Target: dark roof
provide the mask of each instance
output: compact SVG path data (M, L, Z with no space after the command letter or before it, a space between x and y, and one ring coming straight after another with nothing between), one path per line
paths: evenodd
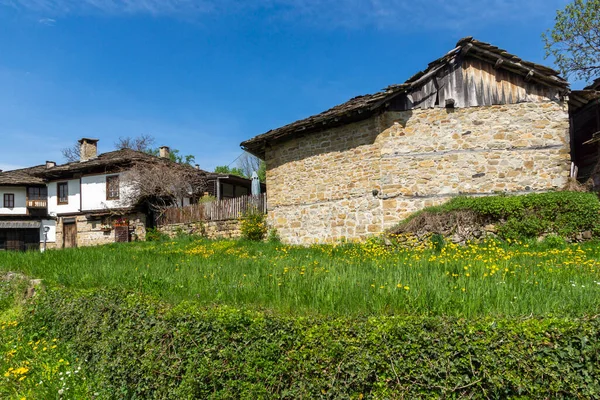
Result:
M600 78L597 78L593 83L588 86L583 89L585 90L600 90Z
M458 41L455 48L442 57L430 63L426 69L414 75L404 83L390 86L378 93L356 97L343 104L334 107L324 112L270 131L243 142L241 146L247 151L263 159L265 142L289 137L294 135L317 131L365 119L376 113L391 100L400 94L420 85L459 55L467 53L495 64L501 60L497 67L506 69L548 86L559 88L567 90L569 85L567 81L560 77L558 72L550 68L523 60L516 56L488 43L478 41L469 36Z
M20 186L27 185L27 186L44 185L45 183L43 179L35 175L36 174L46 169L46 165L39 165L39 166L2 172L0 174L0 185Z
M569 111L576 113L581 109L586 107L589 103L596 104L600 104L600 90L595 90L585 89L583 90L575 90L570 92L569 97Z
M168 159L162 158L142 152L128 149L114 151L100 154L98 157L85 161L73 162L46 169L46 168L37 175L47 179L54 179L77 173L84 173L92 171L112 170L130 166L137 163L163 163L170 166L176 166L182 168L188 168L196 170L195 168L191 166L175 163ZM197 170L199 173L207 173L202 170Z

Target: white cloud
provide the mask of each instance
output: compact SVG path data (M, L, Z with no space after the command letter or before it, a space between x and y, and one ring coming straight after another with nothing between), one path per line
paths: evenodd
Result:
M42 13L53 17L88 14L130 15L141 14L189 18L199 18L207 14L231 15L231 14L261 11L270 17L281 19L312 23L326 26L355 28L371 26L411 30L421 28L442 28L466 26L485 23L493 19L504 19L508 21L523 21L542 16L553 16L556 9L564 6L567 0L430 0L426 1L396 0L0 0L0 5Z
M50 26L54 26L56 22L56 20L51 18L42 18L38 20L39 23L45 25Z

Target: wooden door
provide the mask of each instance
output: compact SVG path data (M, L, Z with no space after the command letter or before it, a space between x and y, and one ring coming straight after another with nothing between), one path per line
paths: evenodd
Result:
M19 231L15 229L16 230L9 230L7 231L6 240L6 249L9 250L17 251L24 250L24 243L22 237L22 235L19 235Z
M77 232L76 223L63 223L63 232L64 248L68 248L77 247Z
M116 226L115 229L115 241L118 242L129 242L129 227L127 226Z

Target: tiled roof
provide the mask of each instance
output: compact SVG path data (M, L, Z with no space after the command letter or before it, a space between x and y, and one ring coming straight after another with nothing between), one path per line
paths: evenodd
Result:
M129 149L123 149L100 154L98 157L85 161L79 162L73 162L57 166L40 171L39 176L44 178L51 179L76 173L83 173L100 169L111 170L118 168L126 167L138 163L162 163L166 166L179 168L192 169L196 170L194 167L188 165L175 163L168 159L162 158L142 152ZM206 173L205 171L197 170L199 173Z
M0 185L9 185L13 186L26 185L44 185L44 181L41 177L34 175L46 169L46 165L41 165L33 167L13 170L2 172L0 172Z

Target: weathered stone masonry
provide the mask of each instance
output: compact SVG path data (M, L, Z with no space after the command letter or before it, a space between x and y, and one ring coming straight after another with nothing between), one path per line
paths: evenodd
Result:
M266 152L270 224L277 229L284 240L291 243L305 243L364 238L390 227L409 214L424 207L441 203L459 194L488 195L498 192L519 193L557 189L565 185L570 174L569 117L566 102L545 101L514 104L450 109L442 108L418 109L396 112L387 111L362 121L273 144Z

